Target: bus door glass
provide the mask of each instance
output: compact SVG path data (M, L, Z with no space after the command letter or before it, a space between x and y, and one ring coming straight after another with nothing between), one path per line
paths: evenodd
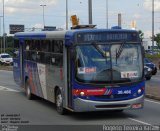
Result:
M68 48L67 51L67 60L68 58L67 63L67 71L68 69L67 73L67 77L68 81L67 79L68 83L68 94L67 92L68 96L68 105L71 109L73 106L73 97L72 92L73 86L74 76L75 78L74 74L74 70L72 70L76 68L74 66L75 60L74 55L75 57L74 49L75 51L74 47L70 47L72 48Z

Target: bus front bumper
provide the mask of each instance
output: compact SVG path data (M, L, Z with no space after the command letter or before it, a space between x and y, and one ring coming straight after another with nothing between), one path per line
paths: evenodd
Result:
M119 110L132 109L136 109L143 108L144 99L144 95L141 96L133 99L121 101L119 101L106 102L96 101L86 100L79 98L74 99L74 111L76 112L80 112L97 111L114 110Z

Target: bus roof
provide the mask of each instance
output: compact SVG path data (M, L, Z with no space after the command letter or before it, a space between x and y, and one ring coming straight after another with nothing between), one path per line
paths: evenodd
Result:
M41 32L20 32L15 34L14 37L17 38L21 39L30 38L43 38L41 39L46 38L53 38L53 37L58 39L59 38L64 38L66 33L66 31L43 31Z
M46 38L51 39L55 38L53 39L65 39L65 43L66 45L70 45L74 40L74 38L75 34L82 33L101 33L99 32L104 33L137 33L137 31L135 30L119 29L74 29L76 30L60 31L49 31L33 32L22 32L16 33L14 37L20 39L38 39L36 38L40 39L44 39Z

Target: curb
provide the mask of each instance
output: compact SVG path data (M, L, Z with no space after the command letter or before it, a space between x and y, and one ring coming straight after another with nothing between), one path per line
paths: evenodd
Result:
M160 97L151 95L152 94L146 94L145 97L148 98L160 101Z
M0 66L0 70L9 71L13 71L13 67L9 67L5 66L7 67L3 66Z

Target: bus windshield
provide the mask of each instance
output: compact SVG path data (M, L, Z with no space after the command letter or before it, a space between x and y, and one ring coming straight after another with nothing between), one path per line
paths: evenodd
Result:
M96 44L86 45L77 45L76 48L76 79L81 82L96 83L117 83L130 82L134 82L140 80L142 77L143 72L142 63L142 58L140 54L141 54L141 48L140 44L131 43L127 43L107 44L102 44L94 43Z

